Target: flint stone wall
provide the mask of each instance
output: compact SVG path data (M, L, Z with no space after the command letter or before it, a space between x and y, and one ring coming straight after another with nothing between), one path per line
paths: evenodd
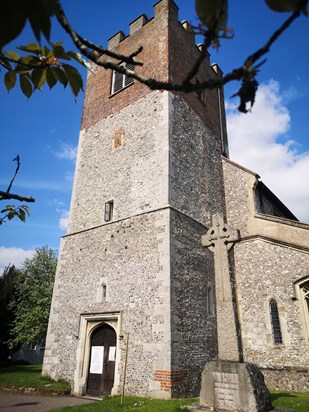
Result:
M56 379L66 379L73 383L77 361L76 357L78 341L80 314L87 313L105 313L123 310L121 334L130 332L130 342L128 362L126 391L133 394L147 395L154 367L169 368L170 360L169 344L170 340L170 318L169 314L170 300L169 271L168 260L169 256L168 219L169 212L166 210L125 220L66 237L62 241L62 252L56 278L45 360L45 370L49 369L49 374ZM100 298L101 282L107 285L107 298L105 303ZM120 343L120 353L124 348L124 339ZM121 377L122 364L119 373Z

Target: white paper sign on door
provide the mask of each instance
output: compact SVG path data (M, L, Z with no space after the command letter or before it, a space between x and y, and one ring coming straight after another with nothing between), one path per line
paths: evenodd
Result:
M91 351L91 356L90 373L95 374L102 374L103 372L103 364L104 350L104 346L92 346Z
M109 351L109 355L108 360L111 361L115 361L116 349L116 347L112 346L110 346Z

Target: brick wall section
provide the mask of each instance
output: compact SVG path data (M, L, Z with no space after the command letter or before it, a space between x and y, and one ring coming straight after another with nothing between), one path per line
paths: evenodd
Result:
M136 72L141 72L146 76L165 81L182 82L186 73L191 69L193 63L199 56L201 52L194 43L194 36L182 26L178 19L178 8L172 0L161 0L155 6L155 16L143 24L139 30L134 30L132 34L124 38L113 50L118 53L128 55L134 52L142 45L144 50L136 58L145 64L141 67L136 66ZM94 72L88 75L81 129L89 129L100 120L116 113L120 110L151 92L149 88L137 82L110 97L112 77L112 71L94 67ZM221 139L220 115L218 116L219 106L222 113L222 130L226 136L223 103L223 93L221 89L221 107L218 98L218 90L207 90L205 94L205 104L198 99L196 93L178 93L206 123L217 139ZM221 70L214 71L210 64L207 55L196 78L201 82L206 79L220 77Z
M163 81L168 81L168 26L170 19L177 20L177 9L173 2L164 0L158 3L155 8L155 18L151 19L140 29L120 42L118 46L112 50L116 52L128 55L134 52L142 45L143 49L142 53L138 56L139 60L145 63L142 68L136 67L136 71L142 71L146 76L153 77ZM112 74L111 70L105 70L100 68L96 68L94 73L88 74L81 129L87 129L92 127L100 120L117 113L126 107L152 92L149 88L137 82L112 96L110 94L111 90Z
M165 370L155 370L153 374L153 381L160 382L160 386L161 390L167 392L172 392L172 396L175 392L176 394L180 391L183 392L187 385L188 375L188 370L173 370L169 371Z

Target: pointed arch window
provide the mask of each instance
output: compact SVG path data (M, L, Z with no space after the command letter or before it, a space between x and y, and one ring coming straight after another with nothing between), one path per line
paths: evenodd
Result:
M308 281L302 286L301 290L302 288L303 298L305 303L305 307L307 308L308 315L309 313L309 281Z
M300 312L300 316L302 324L302 333L304 337L307 341L309 344L309 278L308 276L305 278L303 278L295 283L296 300L297 299L298 300Z
M272 329L273 341L275 345L279 345L283 343L281 327L279 314L277 302L273 299L269 302L270 317Z

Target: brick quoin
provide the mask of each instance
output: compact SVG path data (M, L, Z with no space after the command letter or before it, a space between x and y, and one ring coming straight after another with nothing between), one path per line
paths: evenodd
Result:
M178 370L170 371L158 370L153 371L154 381L160 382L160 386L161 390L166 391L170 391L172 392L180 386L184 386L187 384L188 374L188 370Z

